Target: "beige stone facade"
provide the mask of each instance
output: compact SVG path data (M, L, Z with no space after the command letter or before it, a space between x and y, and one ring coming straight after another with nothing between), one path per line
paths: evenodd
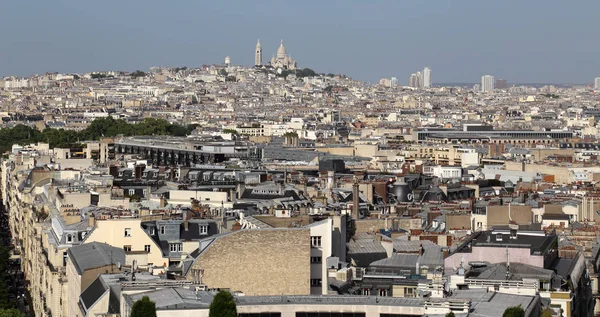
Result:
M247 295L275 295L279 294L296 295L307 295L311 293L310 280L310 255L311 251L310 238L310 229L279 229L245 230L235 232L217 239L202 253L193 265L187 277L190 281L194 279L193 272L198 269L204 269L202 282L211 288L227 288L233 291L240 291Z

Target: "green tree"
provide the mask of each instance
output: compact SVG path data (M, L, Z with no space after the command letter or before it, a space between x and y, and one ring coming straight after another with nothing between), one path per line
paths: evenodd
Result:
M515 306L509 307L505 310L502 316L505 317L524 317L524 312L523 308L519 305L520 306Z
M450 312L446 314L445 317L455 317L455 314L452 312Z
M58 147L62 147L81 148L85 146L80 143L90 140L97 140L103 137L114 137L120 135L128 136L137 135L164 135L185 136L190 134L198 125L182 125L172 124L163 119L147 118L140 122L135 124L131 124L121 119L115 119L110 117L96 119L85 129L79 132L70 130L45 128L42 132L34 128L20 124L13 127L0 129L0 154L10 150L13 144L26 144L38 142L48 142L51 148Z
M142 299L137 301L133 304L130 316L133 317L157 317L155 302L151 301L148 296L143 296Z
M287 137L296 137L297 139L298 135L296 132L287 132L282 136Z
M130 76L134 78L141 77L145 77L147 74L144 72L140 70L137 70L135 71L131 73L130 72Z
M552 309L549 307L548 307L544 309L541 314L541 317L552 317L553 313Z
M216 294L211 303L209 309L209 317L237 317L237 311L236 304L233 297L231 293L225 290L221 290Z
M103 79L107 77L105 74L99 73L93 73L89 76L93 79Z
M222 133L231 134L237 135L240 133L237 130L233 129L224 129L223 128Z
M22 317L24 316L18 309L12 308L10 309L0 309L0 317Z

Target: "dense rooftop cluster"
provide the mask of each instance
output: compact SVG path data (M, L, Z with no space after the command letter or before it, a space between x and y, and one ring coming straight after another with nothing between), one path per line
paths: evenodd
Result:
M231 290L240 316L385 316L426 315L501 316L507 308L521 305L527 317L545 312L555 316L590 316L597 312L600 221L597 108L597 93L588 87L508 87L505 82L484 92L467 87L432 87L429 67L421 84L406 87L384 81L375 86L340 75L322 74L298 66L281 48L271 64L248 68L227 63L196 68L153 68L146 72L98 72L83 74L50 74L0 79L0 133L2 202L11 256L29 282L27 301L37 316L129 316L135 302L147 296L165 316L206 315L217 290Z

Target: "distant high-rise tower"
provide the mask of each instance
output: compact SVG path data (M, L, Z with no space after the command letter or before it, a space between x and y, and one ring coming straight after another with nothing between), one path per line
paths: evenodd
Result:
M481 91L484 92L488 92L493 90L495 85L494 76L488 75L484 75L481 79Z
M598 78L595 78L595 82L594 89L598 89L596 90L600 89L600 77L596 77Z
M416 87L419 88L423 88L423 73L419 71L419 72L416 73Z
M398 85L398 81L396 77L391 77L390 82L390 87L396 87Z
M423 88L427 88L431 87L432 83L431 74L431 69L427 67L425 67L423 71Z
M497 79L495 82L495 89L507 89L508 87L508 85L507 80L503 79Z
M409 81L409 87L418 88L417 75L416 73L412 73L410 76Z
M257 41L255 52L255 66L261 66L262 64L262 47L260 41L260 40Z

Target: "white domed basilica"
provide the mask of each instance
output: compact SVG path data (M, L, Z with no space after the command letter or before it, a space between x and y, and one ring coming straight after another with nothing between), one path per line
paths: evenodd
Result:
M296 69L297 67L296 61L293 60L290 55L288 55L285 48L283 44L283 40L282 39L276 55L271 58L269 65L275 68L287 69L292 70ZM262 62L262 56L259 56L259 54L262 55L262 49L260 45L260 40L257 45L255 60L255 65L261 65L258 63Z

